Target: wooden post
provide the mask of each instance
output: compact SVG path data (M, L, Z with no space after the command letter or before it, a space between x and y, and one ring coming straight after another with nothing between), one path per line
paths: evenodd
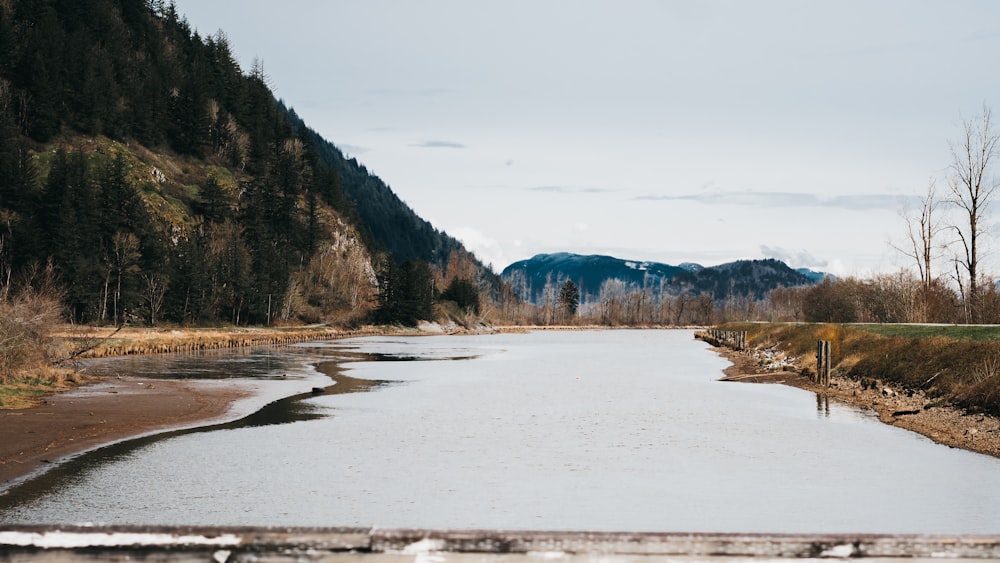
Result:
M816 372L812 379L813 383L819 383L821 376L822 372L823 360L824 360L823 356L824 348L822 339L817 341L816 364Z
M830 379L832 359L831 354L831 341L824 341L824 355L825 359L824 370L824 385L829 387L830 383Z
M830 386L831 360L831 341L818 340L817 343L817 367L816 374L812 381L826 386Z

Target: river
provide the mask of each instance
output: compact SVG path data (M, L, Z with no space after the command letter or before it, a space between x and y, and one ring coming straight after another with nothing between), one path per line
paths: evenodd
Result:
M316 366L338 381L323 394L280 401L245 422L189 431L97 450L0 497L0 521L14 523L85 523L414 527L726 532L1000 533L1000 460L934 444L922 436L879 423L872 414L794 388L717 381L727 363L685 330L619 330L464 336L372 337L294 346L246 374L241 377L279 377L295 363ZM200 360L124 359L130 371L164 371L163 376L207 376L235 368L214 355Z

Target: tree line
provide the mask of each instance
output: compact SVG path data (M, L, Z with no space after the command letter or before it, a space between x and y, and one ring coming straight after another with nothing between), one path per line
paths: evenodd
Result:
M417 285L414 272L444 272L450 259L475 261L462 245L422 220L385 185L319 135L273 95L260 60L244 73L222 31L205 37L194 32L172 3L161 0L13 0L0 3L0 287L8 291L29 285L30 273L48 264L61 285L66 314L73 322L118 324L134 322L269 324L276 322L356 321L375 310L382 321L412 321L410 309L390 304ZM446 285L434 286L431 301L440 299ZM477 264L479 276L489 277L489 271ZM411 272L401 282L396 272Z

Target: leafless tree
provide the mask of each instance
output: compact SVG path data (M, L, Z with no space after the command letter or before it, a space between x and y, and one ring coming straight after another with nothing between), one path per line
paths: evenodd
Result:
M599 293L600 309L600 321L602 324L609 325L619 324L623 322L624 315L628 293L627 285L622 280L616 279L607 279L601 285Z
M156 273L147 274L143 273L141 277L145 285L145 289L144 296L149 309L149 317L148 319L150 326L155 326L160 312L162 309L167 289L167 277Z
M898 251L910 258L915 260L920 279L924 288L929 288L933 281L932 264L939 256L942 247L937 236L945 228L936 219L937 209L940 203L936 196L936 181L932 178L928 183L927 191L922 200L918 216L908 211L901 213L907 226L908 247L892 246Z
M997 179L991 176L991 166L1000 151L1000 136L992 129L990 108L984 106L982 114L971 119L963 121L963 134L958 143L951 143L952 164L948 181L951 194L950 203L957 207L963 215L963 224L954 226L961 248L956 260L956 270L960 270L969 285L966 294L968 316L971 321L976 322L980 288L979 264L982 238L986 232L985 215L998 187Z

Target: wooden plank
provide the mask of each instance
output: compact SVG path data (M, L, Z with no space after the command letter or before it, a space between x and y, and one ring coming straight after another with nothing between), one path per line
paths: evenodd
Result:
M238 561L247 560L270 561L300 560L363 563L385 563L436 558L441 560L524 563L583 557L588 560L659 562L684 558L719 561L735 557L756 559L883 558L946 558L952 560L1000 560L1000 535L753 534L547 531L386 529L370 528L102 527L0 526L0 561L82 561L143 559L162 561Z

